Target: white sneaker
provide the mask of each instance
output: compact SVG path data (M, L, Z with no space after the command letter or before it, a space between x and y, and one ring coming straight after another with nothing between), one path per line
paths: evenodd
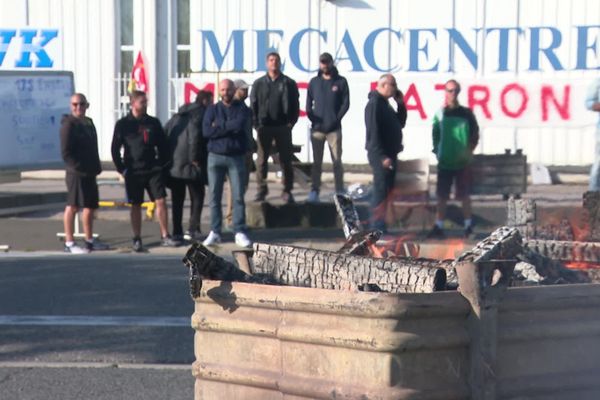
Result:
M78 254L86 254L90 252L87 248L81 247L76 244L74 244L69 246L65 245L64 250L65 253Z
M239 232L235 234L235 244L238 246L246 248L250 248L252 245L252 243L245 233L241 232Z
M221 238L220 234L210 231L209 235L206 238L202 243L205 246L212 246L221 243Z
M309 193L307 200L307 202L312 203L319 203L320 201L318 192L317 192L313 190Z

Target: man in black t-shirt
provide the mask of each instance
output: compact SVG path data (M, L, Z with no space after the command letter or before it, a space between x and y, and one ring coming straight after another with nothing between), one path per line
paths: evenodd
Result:
M131 205L131 222L133 233L133 250L140 253L143 249L141 238L141 205L144 200L144 190L148 192L151 200L155 202L158 220L160 228L162 246L172 247L179 246L181 242L173 240L168 231L168 218L166 206L166 193L163 174L163 169L169 164L169 149L166 135L159 120L147 114L147 98L145 93L140 91L133 91L130 96L131 113L117 121L115 126L111 149L113 161L118 172L124 177L127 197Z

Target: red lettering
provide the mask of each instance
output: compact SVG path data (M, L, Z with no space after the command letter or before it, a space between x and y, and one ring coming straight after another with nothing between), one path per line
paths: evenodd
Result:
M489 111L488 104L490 97L490 91L487 86L479 85L473 85L468 88L468 107L474 111L474 108L477 106L481 107L483 114L488 119L492 118L491 112ZM477 94L481 92L481 96Z
M404 100L406 107L407 111L416 110L418 111L421 119L424 120L428 118L423 108L421 99L414 83L411 83L404 95ZM408 103L414 98L414 104Z
M570 120L570 93L571 85L565 85L563 89L563 101L561 105L555 95L552 87L548 85L543 85L541 89L542 121L547 121L549 118L549 101L552 101L561 118L564 120Z
M297 85L298 89L301 90L306 90L308 87L308 83L306 82L298 82ZM306 116L307 115L306 111L301 108L303 107L301 107L299 112L299 116L302 117Z
M529 98L527 93L524 87L516 83L513 83L506 86L502 91L500 96L502 112L507 116L511 118L517 118L521 116L525 110L527 106ZM508 108L507 103L506 97L511 91L515 91L520 94L521 98L521 103L517 110L513 111Z
M438 91L442 91L445 90L445 84L443 83L436 83L434 86L434 90Z
M197 87L190 82L184 82L184 103L186 104L190 103L195 100L195 95L192 100L192 94L197 95L199 91L203 90L211 92L215 95L215 87L214 83L209 83L205 84L202 88Z

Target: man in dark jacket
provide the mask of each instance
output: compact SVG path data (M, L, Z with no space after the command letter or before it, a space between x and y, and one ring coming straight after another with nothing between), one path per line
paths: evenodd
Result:
M228 177L233 197L233 226L235 233L235 243L242 247L248 247L252 245L246 234L246 225L244 195L245 157L248 145L248 139L245 128L249 117L246 106L234 98L235 87L232 81L224 78L219 84L219 93L222 99L218 103L209 107L206 112L203 121L203 135L208 141L208 170L211 216L211 231L203 243L207 247L221 242L222 219L222 205L221 205L225 175Z
M166 206L166 194L163 176L163 169L169 164L169 149L166 136L159 120L147 114L147 98L145 93L140 91L133 91L130 96L131 113L116 122L111 148L112 158L118 172L124 177L127 197L131 205L130 215L133 234L133 250L137 252L143 251L141 236L141 205L144 200L144 191L147 190L151 200L155 202L158 220L160 228L162 246L173 247L181 244L170 236L168 232L168 218Z
M184 105L179 110L168 122L165 127L165 131L168 137L169 146L172 162L169 172L168 185L171 191L172 199L172 210L173 238L180 241L184 239L182 223L183 209L187 187L189 191L191 203L190 210L189 228L184 237L189 240L200 240L200 222L205 193L205 186L208 182L207 175L207 153L206 142L202 134L202 121L206 109L213 101L212 92L200 91L194 103Z
M293 154L292 137L292 129L299 117L299 95L296 82L281 72L281 59L277 52L268 53L266 60L267 74L254 82L251 93L251 105L253 117L253 125L257 132L257 177L258 191L255 201L265 201L268 190L266 181L268 169L268 160L274 140L276 146L284 176L284 189L281 197L285 203L293 203L294 199L291 192L293 187L293 177L292 158Z
M312 123L311 140L313 155L312 178L312 189L308 197L308 202L319 202L324 145L325 139L328 143L333 166L336 193L344 192L343 178L343 167L341 159L342 151L342 144L341 121L349 108L349 91L348 84L345 78L339 74L337 69L333 64L333 59L330 53L323 53L320 57L320 69L318 75L311 79L308 88L306 102L306 113Z
M92 250L103 250L109 247L93 238L93 211L98 208L99 194L96 178L101 172L101 164L99 159L96 130L92 120L85 115L89 105L86 98L82 93L76 93L71 96L70 103L71 115L66 115L62 118L60 132L61 147L62 157L66 165L67 204L65 210L63 219L65 234L65 252L74 253L87 253ZM85 247L80 247L74 243L74 222L75 216L80 208L83 208L82 219L85 238Z
M388 197L393 187L396 173L397 161L397 155L403 150L402 137L402 129L406 124L407 112L404 102L402 92L398 90L395 78L390 74L385 74L378 81L376 90L369 94L369 100L365 109L366 139L366 147L369 163L373 172L373 185L371 227L386 232L385 217L387 209ZM396 102L397 110L392 108L388 100L393 97Z

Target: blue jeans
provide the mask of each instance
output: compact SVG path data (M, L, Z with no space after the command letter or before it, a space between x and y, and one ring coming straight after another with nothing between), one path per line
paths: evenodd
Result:
M222 198L225 175L229 178L232 193L233 203L233 227L235 232L245 232L246 226L244 195L244 187L246 171L245 160L245 155L233 156L222 155L214 153L209 153L207 162L210 197L211 221L211 230L216 233L221 233L222 227Z

